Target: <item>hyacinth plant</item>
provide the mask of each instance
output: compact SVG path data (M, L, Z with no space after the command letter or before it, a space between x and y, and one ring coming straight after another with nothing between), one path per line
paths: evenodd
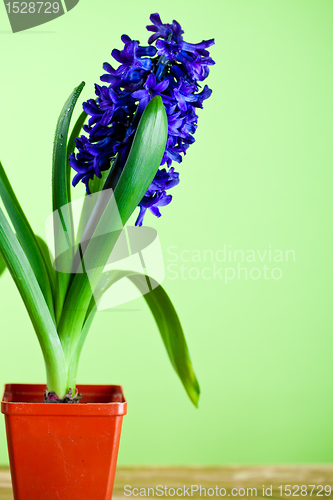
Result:
M71 170L75 171L72 186L84 182L86 189L86 201L95 193L112 192L124 227L134 211L139 208L136 225L142 226L147 210L157 217L161 216L160 209L172 201L170 190L179 184L179 174L173 165L181 163L188 148L193 143L198 119L197 110L212 93L206 84L203 88L201 82L207 78L210 66L214 64L207 49L214 43L214 39L195 44L184 42L181 26L175 21L170 24L162 23L159 14L152 14L147 29L152 33L145 47L125 34L121 38L124 45L122 50L113 49L112 56L119 64L116 69L108 63L103 64L104 73L101 77L101 85L95 84L96 97L84 103L82 113L70 131L70 123L74 108L84 86L84 81L70 95L59 116L54 139L52 196L54 213L62 214L59 223L54 222L55 253L64 245L71 250L62 254L69 272L56 271L61 267L52 257L44 240L35 235L16 197L3 168L0 163L0 194L11 223L0 208L0 275L8 268L22 297L37 335L45 361L47 377L46 402L77 402L76 381L80 353L97 309L94 290L101 277L102 270L118 238L115 216L111 216L101 195L94 205L83 204L80 223L75 235L71 203ZM193 370L181 325L176 312L165 290L160 285L143 295L155 319L171 362L192 401L197 407L200 389ZM142 291L147 282L146 275L124 271L112 272L107 278L102 293L121 279L128 278ZM76 273L78 259L88 255L93 269L88 278L86 272ZM101 226L106 236L102 245L96 246L93 236ZM80 241L86 241L83 256Z

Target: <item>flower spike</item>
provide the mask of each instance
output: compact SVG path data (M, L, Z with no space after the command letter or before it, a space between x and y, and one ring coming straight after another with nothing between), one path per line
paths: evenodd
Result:
M158 170L153 181L139 205L140 212L135 225L142 225L147 209L157 217L161 216L160 207L168 205L173 197L166 192L179 183L179 175L172 166L173 162L180 163L188 148L195 140L193 136L196 130L198 117L195 108L202 108L204 99L210 98L212 91L206 84L202 91L198 83L208 78L210 66L215 64L207 49L214 44L214 39L192 44L183 40L184 31L175 19L171 24L164 24L157 12L150 16L151 25L147 25L147 30L153 33L148 40L148 46L141 46L139 42L126 35L120 37L125 46L122 50L114 49L111 56L120 64L117 69L107 62L102 66L106 73L101 76L101 81L108 85L95 85L96 98L84 103L83 108L90 118L84 129L88 136L81 136L76 140L77 154L70 154L70 163L76 174L73 180L74 187L80 181L86 185L87 192L90 193L89 182L96 177L101 178L103 171L113 171L113 178L118 180L119 176L114 171L121 172L126 162L140 117L149 101L155 96L161 96L168 118L168 138L161 164L164 168Z

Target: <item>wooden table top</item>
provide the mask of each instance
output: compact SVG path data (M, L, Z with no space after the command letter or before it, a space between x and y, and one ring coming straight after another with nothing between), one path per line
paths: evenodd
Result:
M328 488L320 489L330 484L333 491L333 465L322 465L320 466L257 466L183 467L118 467L115 480L113 500L118 500L128 498L134 498L134 494L124 496L124 488L127 484L133 488L139 488L135 491L140 498L140 489L145 487L145 492L141 490L142 494L148 495L148 488L154 488L155 498L170 498L173 492L170 488L182 488L178 493L184 493L184 487L188 489L189 494L184 495L194 498L221 498L221 496L239 499L254 496L258 498L263 498L263 485L267 488L272 487L272 495L265 495L266 499L276 500L280 498L299 497L299 500L312 497L317 500L333 497ZM0 469L0 500L13 500L9 469ZM301 495L300 490L301 485L307 485L307 495ZM203 490L195 491L198 486L206 489L206 497ZM161 490L165 491L165 486L167 495L161 495ZM193 495L191 496L191 485L193 485ZM159 486L158 495L156 493L156 486ZM148 496L152 496L151 489ZM176 494L173 498L180 498ZM218 486L218 494L215 493Z

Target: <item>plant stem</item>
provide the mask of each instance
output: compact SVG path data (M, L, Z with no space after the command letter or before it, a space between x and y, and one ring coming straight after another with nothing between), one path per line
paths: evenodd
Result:
M45 361L47 380L47 389L50 391L54 391L61 400L67 393L70 387L68 384L67 366L63 363L58 361L56 357L49 357ZM72 389L75 390L75 387Z

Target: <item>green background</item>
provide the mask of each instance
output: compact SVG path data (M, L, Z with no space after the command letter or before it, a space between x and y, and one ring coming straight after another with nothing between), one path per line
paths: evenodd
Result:
M183 279L168 270L164 284L182 320L202 392L199 411L191 405L168 360L153 320L142 298L110 312L99 312L83 352L78 381L85 383L122 383L129 403L124 423L119 460L121 464L206 464L325 463L333 461L332 266L333 2L329 0L168 0L160 9L154 1L81 0L76 9L52 22L25 32L12 35L4 7L0 6L0 156L20 200L37 233L44 235L44 222L51 212L51 148L56 120L65 99L81 79L87 82L82 99L94 97L93 84L100 78L103 61L110 61L112 47L122 48L120 37L124 32L145 44L149 15L158 9L164 22L180 21L187 41L195 43L215 36L216 44L210 51L216 63L207 82L214 92L201 112L195 142L180 167L181 184L173 190L174 200L159 220L149 215L145 222L158 229L167 267L171 264L170 245L180 258L173 269L180 272L180 265L194 269L193 278L206 267L235 267L239 264L218 262L216 253L213 262L181 262L180 251L200 250L241 249L295 251L295 260L265 265L282 269L282 279L233 279L226 284L223 279ZM1 337L0 385L6 382L45 382L43 361L33 329L9 274L4 274L0 287ZM0 464L7 461L4 426L0 428ZM258 261L241 264L249 270L264 264Z

